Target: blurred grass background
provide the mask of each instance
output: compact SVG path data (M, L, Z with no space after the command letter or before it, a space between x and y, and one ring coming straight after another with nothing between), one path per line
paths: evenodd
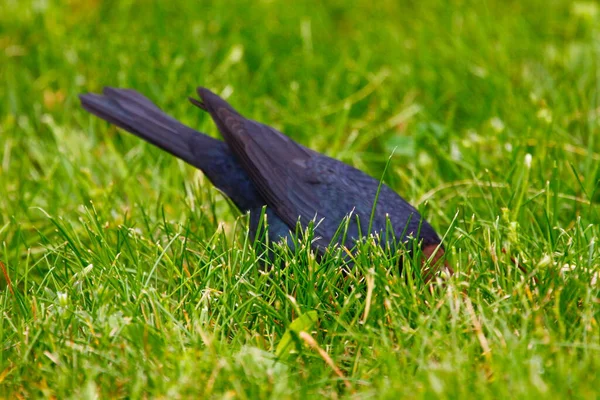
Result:
M0 387L5 397L168 397L207 396L237 398L326 396L331 397L500 397L595 398L599 384L598 213L600 171L599 104L600 5L591 1L330 1L161 2L157 1L0 1L0 260L1 264ZM459 272L447 292L432 295L419 283L408 283L381 259L366 260L349 279L334 268L319 269L310 255L290 256L287 269L274 275L260 273L253 250L245 241L243 220L196 170L81 111L77 94L100 89L105 85L136 88L184 123L216 136L212 122L185 100L201 84L221 94L246 116L272 125L300 142L380 177L389 155L394 154L385 181L423 211L436 230L445 233L450 262ZM272 355L291 321L309 310L318 310L318 321L311 334L344 374L344 379L334 374L317 352L301 345L285 360L275 362Z

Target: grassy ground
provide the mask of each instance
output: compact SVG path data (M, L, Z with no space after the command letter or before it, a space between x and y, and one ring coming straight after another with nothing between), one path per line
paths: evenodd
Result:
M34 1L0 0L0 335L0 397L121 398L305 398L309 396L372 398L530 398L597 398L600 385L599 212L600 148L600 8L596 2L475 0L285 2L281 1L192 2L116 1ZM216 136L212 121L185 101L197 85L207 86L226 96L244 114L276 126L300 142L379 176L395 147L386 181L419 208L445 237L449 260L458 273L445 289L430 293L424 285L398 273L386 253L363 254L351 276L343 276L333 261L320 267L309 253L284 254L288 268L268 274L260 271L255 250L246 240L244 220L198 171L86 114L79 107L77 93L100 90L103 85L138 88L182 121Z

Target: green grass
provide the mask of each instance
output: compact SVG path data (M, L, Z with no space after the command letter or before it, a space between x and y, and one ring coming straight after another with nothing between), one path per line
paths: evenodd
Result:
M596 398L600 391L600 207L600 7L593 1L502 0L285 2L281 1L192 2L118 1L0 1L0 344L0 397L101 398L305 398L312 396L346 398ZM183 122L216 136L212 122L185 100L199 84L223 94L245 115L272 125L306 145L380 177L395 148L385 181L420 209L437 230L445 234L449 261L458 273L446 286L432 293L410 273L412 262L399 274L390 255L376 249L361 254L352 273L344 276L334 258L319 264L304 247L296 255L280 250L287 268L266 273L261 269L256 248L246 239L245 220L195 169L81 111L77 97L79 92L100 90L103 85L136 88Z

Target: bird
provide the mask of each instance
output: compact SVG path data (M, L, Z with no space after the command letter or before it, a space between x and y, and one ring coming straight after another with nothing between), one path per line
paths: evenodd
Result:
M199 99L189 97L190 103L209 114L224 140L219 140L186 126L164 112L149 99L133 89L105 87L101 94L87 93L79 95L82 107L90 113L158 147L202 171L207 178L244 213L249 213L249 234L256 241L263 218L267 221L266 235L271 242L283 242L293 248L295 232L311 227L313 236L309 246L321 257L330 246L344 246L347 254L351 254L358 240L368 234L374 235L382 244L392 242L403 245L409 254L416 248L421 252L421 275L427 283L442 271L451 276L453 271L446 260L444 247L438 234L413 206L383 182L343 162L303 146L272 127L245 117L218 95L203 87L196 88Z

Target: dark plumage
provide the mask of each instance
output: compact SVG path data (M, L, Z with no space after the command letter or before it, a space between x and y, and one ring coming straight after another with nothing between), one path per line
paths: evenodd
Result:
M378 233L382 240L407 242L411 236L419 239L425 258L430 258L430 265L437 265L444 252L439 236L410 204L384 184L380 185L379 181L348 165L302 146L271 127L245 118L222 99L207 89L199 87L198 92L201 100L189 99L192 103L210 114L225 140L220 141L183 125L166 114L141 94L129 89L105 88L102 95L84 94L80 96L82 106L91 113L134 134L202 170L211 182L234 202L241 211L250 213L250 229L252 236L256 234L262 209L266 205L269 240L277 241L290 238L298 222L305 227L311 220L315 221L313 248L320 253L333 241L339 243L343 238L335 234L346 216L351 214L344 244L349 250L353 247L355 239L366 233L371 224L371 232ZM390 220L394 238L388 237L386 226ZM373 212L373 205L380 187L377 204Z

